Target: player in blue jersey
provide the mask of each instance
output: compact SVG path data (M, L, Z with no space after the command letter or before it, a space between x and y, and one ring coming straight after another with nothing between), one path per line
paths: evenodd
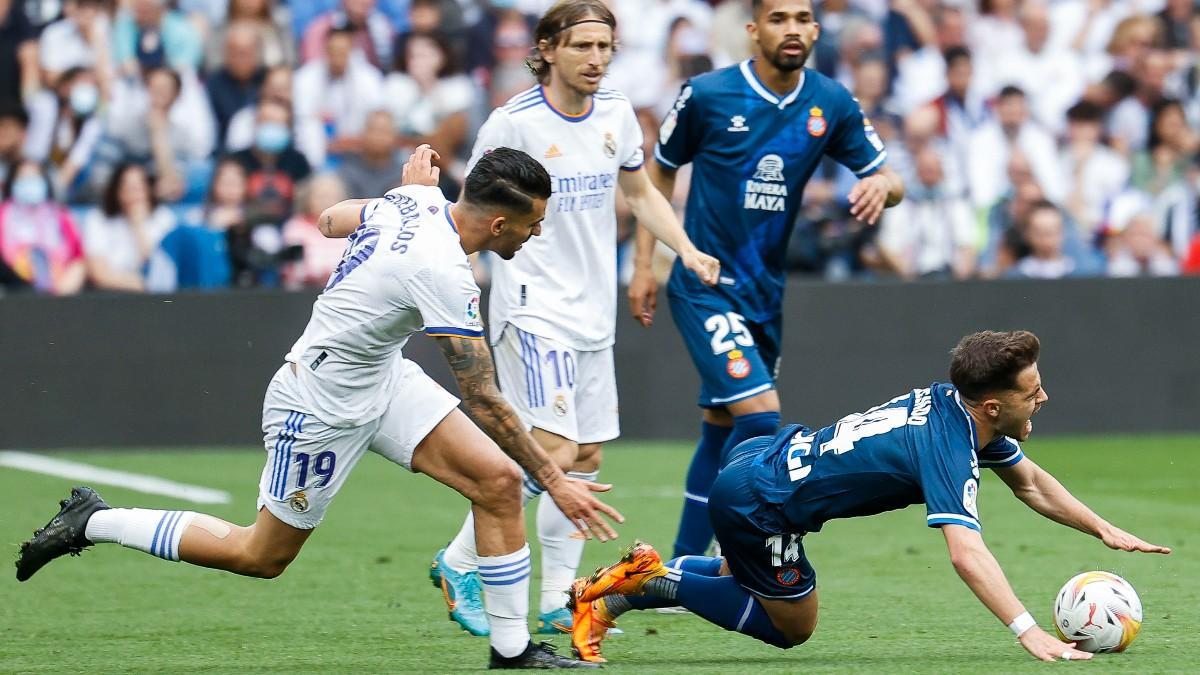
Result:
M803 66L819 33L810 0L755 0L748 30L760 56L687 81L661 127L654 162L647 165L652 179L668 199L673 192L677 168L690 162L692 174L684 228L698 248L719 258L722 272L716 288L700 285L676 263L669 280L668 297L674 319L701 377L702 435L686 478L684 507L674 551L675 555L704 554L713 536L705 505L722 456L745 439L775 432L779 423L780 400L774 388L780 350L786 245L798 213L805 184L826 154L861 177L849 195L852 216L874 225L885 207L899 203L904 191L899 177L885 166L885 148L860 107L843 85ZM639 234L634 276L628 291L632 316L650 326L655 308L656 285L649 266L654 239L644 232Z
M777 434L749 440L735 448L713 486L708 509L725 559L686 555L664 565L656 552L646 544L636 544L622 561L574 584L574 644L582 659L602 661L598 645L619 614L634 609L680 605L714 623L786 649L809 639L817 624L816 574L805 556L804 538L835 519L872 515L918 503L926 504L926 524L941 529L955 570L985 606L1019 636L1020 642L1034 657L1044 660L1091 658L1039 628L1013 592L996 560L983 542L977 504L980 468L991 468L1021 501L1043 516L1101 539L1111 549L1169 554L1170 549L1148 543L1108 523L1069 493L1057 480L1024 455L1018 443L1032 433L1031 418L1048 399L1036 364L1041 345L1034 334L1024 331L1002 333L989 331L966 336L951 353L950 384L932 383L817 431L791 424Z

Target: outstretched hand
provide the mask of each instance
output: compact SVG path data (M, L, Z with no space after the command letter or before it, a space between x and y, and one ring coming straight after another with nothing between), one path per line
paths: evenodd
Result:
M1101 538L1104 544L1113 549L1125 551L1167 554L1171 553L1171 548L1152 544L1118 528L1112 527L1102 533Z
M1050 662L1061 660L1089 660L1094 655L1074 648L1077 643L1064 643L1037 626L1033 626L1027 630L1018 638L1021 644L1031 655L1040 660Z
M416 184L436 187L439 183L440 169L432 164L434 159L440 159L440 155L427 144L421 144L415 149L402 170L402 185Z
M607 492L613 486L574 478L564 477L546 488L547 493L563 513L579 530L586 539L595 538L602 542L617 539L617 533L600 514L603 514L616 523L624 523L624 518L617 510L596 498L592 492Z

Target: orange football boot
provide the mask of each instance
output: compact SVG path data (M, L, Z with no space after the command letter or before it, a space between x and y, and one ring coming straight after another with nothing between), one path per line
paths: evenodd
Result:
M605 568L598 569L575 595L577 602L589 603L601 597L612 594L640 595L644 586L649 580L667 575L668 569L664 566L658 552L650 545L636 540L630 547L625 550L621 559L616 563Z
M579 593L585 589L590 581L586 578L580 578L573 583L567 605L572 613L572 650L580 660L596 663L604 663L608 661L600 654L600 643L608 636L608 630L616 625L616 620L608 610L604 598L589 602L578 601Z

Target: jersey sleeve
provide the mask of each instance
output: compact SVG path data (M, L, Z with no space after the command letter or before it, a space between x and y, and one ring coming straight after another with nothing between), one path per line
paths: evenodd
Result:
M482 339L484 334L480 311L480 291L471 274L469 266L455 266L448 269L426 269L408 279L406 283L409 296L420 312L425 325L426 334L434 337L449 336Z
M621 155L621 169L627 171L636 171L644 165L644 137L640 123L632 106L628 101L623 100L623 109L622 116L624 120L620 151Z
M977 513L978 470L974 462L974 454L970 448L955 448L953 440L934 434L931 446L919 450L920 469L919 474L927 508L927 523L931 528L949 524L962 525L978 531L982 530Z
M851 97L848 91L841 89L840 113L837 118L834 134L825 150L827 154L861 178L876 172L883 165L887 155L884 145L870 121L862 110L857 100Z
M508 147L519 148L519 141L516 130L508 113L502 108L496 108L482 126L477 134L476 141L467 165L467 175L471 171L482 156L498 147Z
M1008 436L1000 436L992 441L979 452L979 464L981 468L1001 468L1015 465L1024 458L1023 452L1018 442Z
M665 166L675 169L692 161L702 131L700 127L701 114L698 101L695 99L693 85L689 82L684 84L671 109L663 120L659 130L659 137L654 150L656 159Z

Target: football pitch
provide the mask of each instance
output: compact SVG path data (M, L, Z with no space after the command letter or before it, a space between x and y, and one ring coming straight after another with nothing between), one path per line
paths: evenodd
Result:
M821 622L811 642L786 652L713 626L694 616L631 612L619 622L625 633L605 641L608 669L629 672L729 673L964 672L1196 672L1200 647L1200 437L1037 438L1024 444L1025 451L1102 516L1150 541L1175 548L1169 557L1111 551L1095 539L1045 520L1019 503L995 476L985 476L978 501L986 539L1022 600L1045 628L1059 586L1080 570L1112 570L1134 584L1145 607L1141 634L1125 654L1098 655L1092 663L1042 664L1033 660L956 578L938 531L925 527L923 506L856 520L834 521L804 542L819 579ZM201 672L260 673L456 672L486 667L487 639L470 637L448 621L441 597L428 581L429 560L460 526L467 502L444 487L369 455L360 463L296 562L277 580L263 581L171 563L109 544L51 564L25 585L16 583L11 566L0 581L0 672ZM669 553L681 504L681 484L690 454L690 444L622 442L608 447L601 479L616 485L608 499L626 515L619 542L587 545L582 571L613 561L620 547L638 537ZM234 502L213 507L97 484L111 505L202 510L242 524L252 521L262 450L58 452L65 459L228 491ZM18 544L49 518L72 486L69 480L0 467L0 540L13 558ZM569 639L560 635L550 641L569 652Z

